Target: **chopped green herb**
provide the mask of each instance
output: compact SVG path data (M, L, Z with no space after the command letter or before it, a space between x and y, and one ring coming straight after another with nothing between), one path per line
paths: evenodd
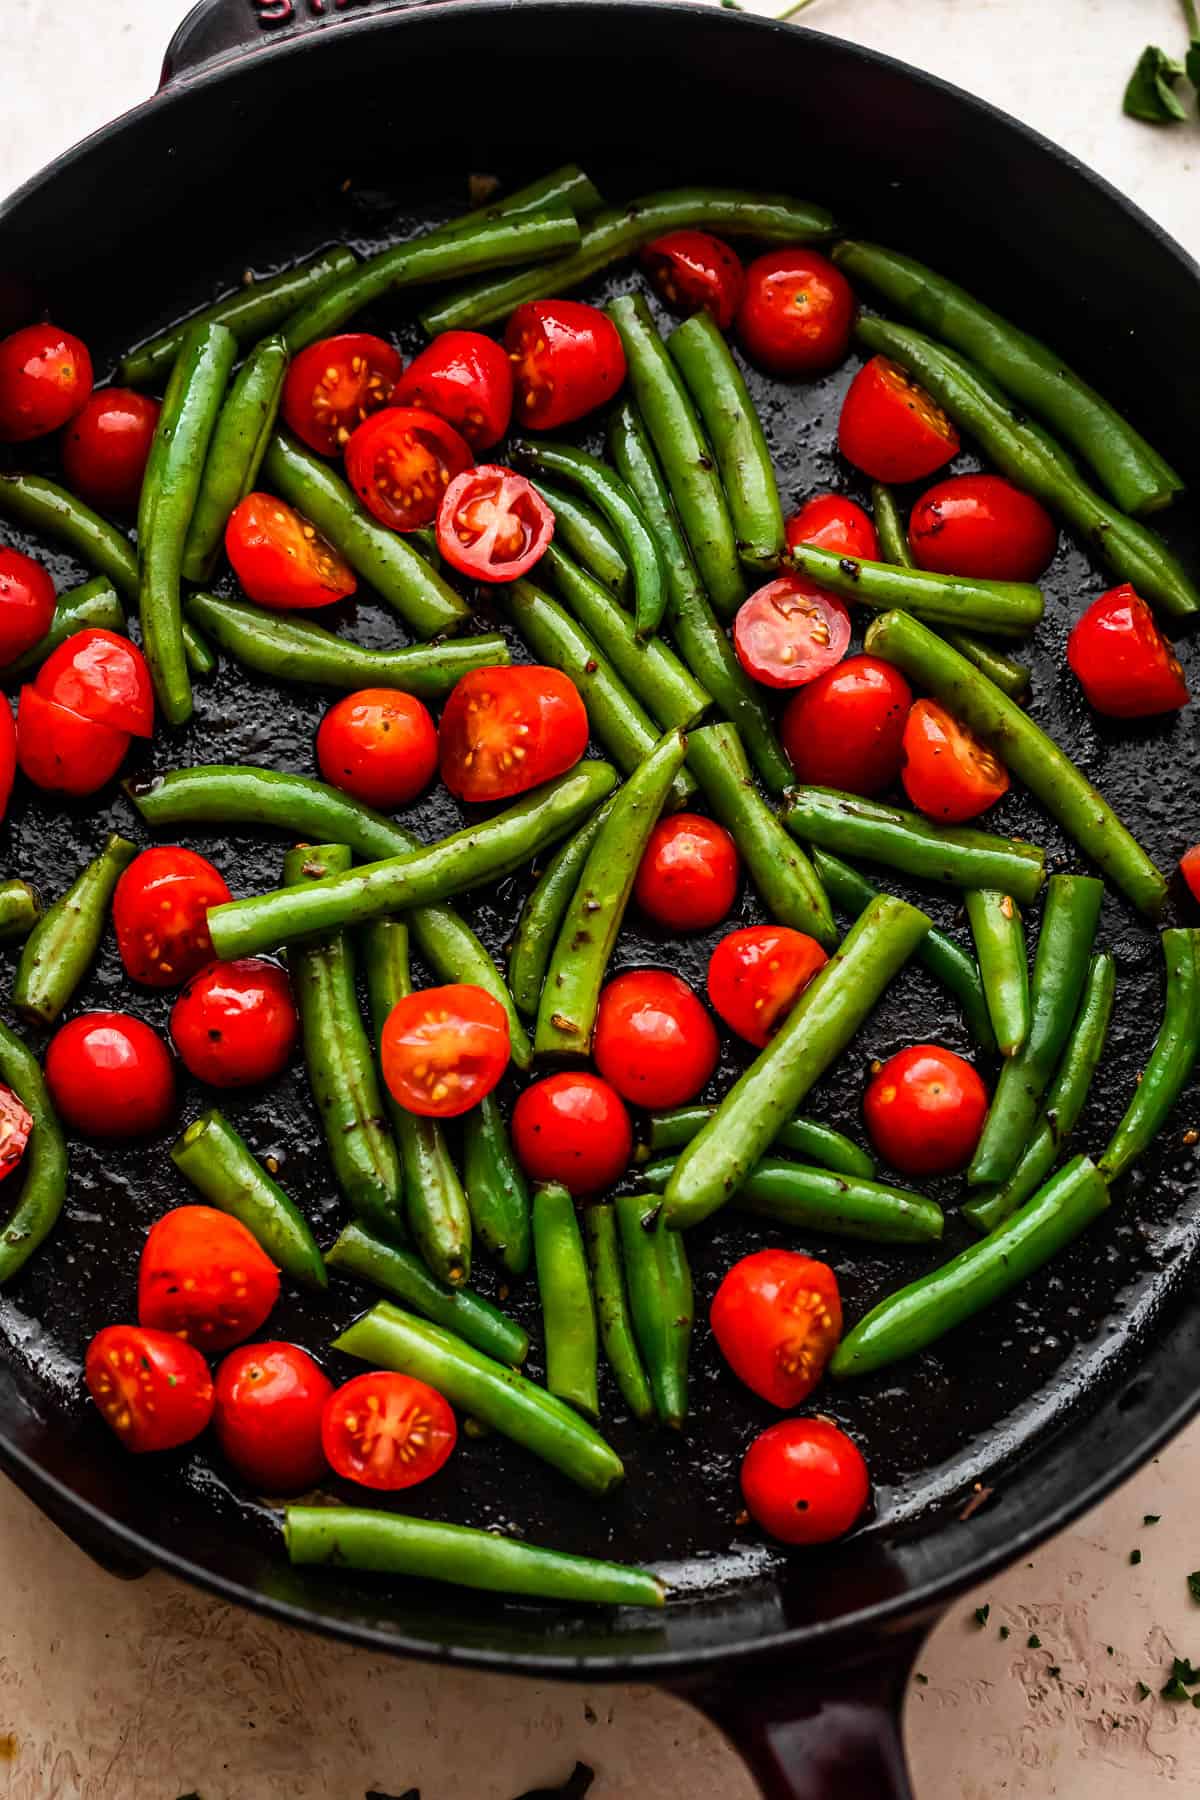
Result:
M1126 115L1144 122L1159 124L1170 124L1187 119L1186 109L1174 90L1175 83L1185 74L1184 65L1171 58L1160 47L1151 45L1143 51L1125 90L1123 108Z
M1050 1665L1046 1672L1048 1677L1052 1679L1059 1679L1061 1676L1061 1667L1058 1665Z
M999 1626L999 1636L1001 1640L1007 1640L1010 1635L1010 1629L1004 1625Z
M1189 1591L1193 1600L1200 1602L1200 1571L1195 1571L1188 1575L1187 1580Z
M975 1609L974 1616L976 1625L981 1628L986 1625L990 1614L990 1604L986 1604Z
M1172 1677L1181 1681L1190 1687L1200 1684L1200 1669L1192 1665L1188 1658L1175 1658L1172 1667Z
M1041 1648L1041 1640L1037 1635L1033 1634L1027 1640L1027 1648L1035 1650Z
M1106 1652L1109 1657L1114 1656L1114 1648L1111 1644L1106 1647Z
M1142 1554L1140 1550L1135 1548L1129 1554L1129 1562L1132 1566L1136 1566L1140 1564L1142 1560Z
M1169 1701L1175 1702L1186 1701L1191 1697L1186 1687L1177 1677L1172 1676L1160 1691L1163 1698Z
M1136 1697L1139 1703L1143 1701L1151 1694L1151 1689L1143 1682L1139 1680L1136 1685Z
M914 1678L917 1683L923 1686L928 1685L928 1676L921 1672L917 1672Z
M1149 1514L1145 1514L1143 1521L1144 1525L1149 1526L1156 1525L1161 1520L1161 1515Z

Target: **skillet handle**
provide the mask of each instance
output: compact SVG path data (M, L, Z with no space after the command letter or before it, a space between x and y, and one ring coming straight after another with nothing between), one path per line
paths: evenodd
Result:
M421 0L198 0L173 36L167 48L159 88L185 80L214 63L226 61L269 47L272 43L336 26L341 20L369 13L407 9Z

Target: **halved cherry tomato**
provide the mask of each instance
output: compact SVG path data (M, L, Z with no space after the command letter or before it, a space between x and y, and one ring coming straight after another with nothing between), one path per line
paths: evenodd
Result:
M869 1497L869 1477L865 1461L854 1443L829 1418L784 1419L755 1438L743 1461L740 1480L745 1503L754 1520L775 1539L791 1545L814 1545L829 1542L846 1534L862 1515Z
M662 970L646 969L623 974L608 983L601 992L596 1021L593 1054L600 1073L626 1101L648 1108L673 1107L694 1099L712 1075L719 1055L719 1039L711 1018L691 988L680 977Z
M16 747L17 759L24 774L39 788L80 796L96 792L116 773L130 745L129 733L85 718L68 708L47 699L31 685L21 689L18 707Z
M812 496L786 523L785 532L788 548L810 545L838 554L870 560L878 560L879 546L873 521L865 509L844 495L832 492Z
M208 1205L181 1205L164 1214L151 1229L141 1253L138 1284L138 1323L174 1333L208 1352L225 1349L249 1337L261 1326L279 1297L279 1270L241 1221Z
M903 730L901 779L908 797L921 812L942 823L958 824L978 816L1002 797L1009 787L1008 773L992 752L937 702L922 698L911 707Z
M212 1086L230 1088L262 1083L280 1072L289 1060L299 1031L298 1018L286 973L278 964L260 957L213 963L194 976L175 1003L170 1016L170 1032L188 1072Z
M852 288L835 265L818 252L804 247L785 247L766 252L747 266L745 288L737 316L737 335L750 361L779 376L819 374L833 367L847 352L856 305Z
M438 740L436 728L428 710L418 699L394 689L367 689L347 695L328 710L318 730L316 744L317 760L325 780L374 807L389 811L405 805L425 788L438 767Z
M331 1395L324 1408L321 1431L325 1458L340 1477L378 1491L398 1491L416 1485L440 1471L456 1445L457 1428L453 1412L441 1394L412 1376L377 1370L354 1377Z
M892 1166L912 1176L950 1173L969 1163L980 1137L989 1104L987 1091L975 1068L960 1056L933 1044L917 1044L894 1055L873 1076L864 1098L864 1113L870 1136L881 1154Z
M122 873L115 889L112 911L119 952L127 975L134 981L157 989L178 986L215 959L207 921L207 909L231 900L230 889L216 868L200 854L180 846L157 846L142 851Z
M126 511L135 510L161 409L159 401L129 389L107 388L95 391L72 420L62 442L62 465L71 488L96 507Z
M909 526L909 543L916 563L923 569L959 576L1012 581L1036 581L1053 558L1057 547L1057 529L1052 518L1037 500L998 475L970 474L949 478L926 491L913 506Z
M40 696L88 720L134 736L149 737L153 735L154 701L151 676L143 654L128 638L102 628L87 628L69 636L52 652L36 674L34 685Z
M15 1092L6 1086L0 1085L0 1180L4 1179L20 1164L33 1128L33 1117Z
M583 302L564 299L527 301L510 316L503 339L512 365L515 391L515 428L551 429L577 421L617 393L625 377L626 361L619 333L604 312Z
M737 253L727 244L708 233L690 228L669 233L644 246L640 259L655 290L673 311L688 315L705 309L722 331L730 330L744 291L745 271Z
M428 409L450 423L476 453L489 448L506 435L514 401L512 375L507 353L495 340L477 331L453 330L438 335L411 363L395 387L393 398L395 405Z
M398 533L427 526L435 520L443 495L453 478L472 466L471 450L460 434L436 413L424 408L391 406L367 419L354 433L346 447L346 466L351 486L374 517Z
M242 500L229 517L224 537L228 558L248 598L269 609L310 609L327 606L356 592L357 579L352 569L305 518L285 503L269 495L255 491Z
M61 1027L50 1041L45 1060L45 1076L56 1109L68 1126L88 1137L120 1139L152 1135L166 1126L175 1105L175 1070L169 1053L160 1036L141 1020L126 1013L95 1011L82 1014Z
M457 476L446 490L437 515L437 542L442 555L456 570L476 580L491 583L511 583L527 573L542 558L554 535L555 515L528 479L501 465L479 465Z
M710 1316L714 1336L731 1369L755 1394L784 1410L798 1406L818 1384L842 1333L842 1308L836 1276L827 1264L786 1249L764 1249L740 1259L724 1276L713 1299Z
M439 729L439 758L442 781L457 798L466 801L487 801L512 797L566 772L576 764L586 749L589 732L586 710L573 682L558 670L537 665L486 668L469 673L456 684L443 712Z
M892 785L900 773L903 736L913 696L906 679L893 666L868 655L851 656L794 695L787 704L781 724L782 742L799 781L865 795L877 795Z
M703 930L717 923L729 913L736 897L740 866L738 852L730 834L713 821L696 814L678 813L654 826L639 866L633 891L640 907L659 924L675 930Z
M0 341L0 441L24 442L58 430L82 408L93 388L93 370L89 351L79 338L50 324L36 324L21 329Z
M408 1111L427 1117L456 1117L469 1110L489 1094L501 1079L510 1059L509 1019L500 1003L485 990L472 984L460 983L416 991L399 1000L385 1021L380 1040L380 1058L385 1082L394 1100Z
M9 546L0 546L0 666L6 666L32 648L47 632L54 614L56 599L54 584L48 572L34 559Z
M0 821L5 816L15 778L17 763L17 728L8 698L0 697Z
M388 405L402 370L402 358L387 341L368 333L347 333L317 341L300 352L289 366L279 407L288 426L306 445L325 456L340 454L354 431L367 417Z
M217 1371L213 1425L223 1454L246 1481L267 1495L294 1493L316 1484L326 1472L326 1460L322 1446L322 1415L335 1388L310 1355L298 1346L281 1341L246 1344L227 1355Z
M1180 868L1193 899L1200 901L1200 844L1187 851L1180 860Z
M735 930L720 941L710 959L707 981L709 999L716 1012L738 1035L761 1049L810 982L828 960L825 950L810 936L788 927L765 925Z
M1189 696L1183 670L1168 641L1160 634L1150 609L1128 582L1104 594L1091 604L1073 627L1068 640L1067 657L1091 707L1108 717L1129 718L1151 716L1186 706Z
M574 1195L591 1195L612 1186L626 1170L632 1150L632 1126L623 1101L609 1083L590 1073L572 1072L550 1076L529 1086L519 1097L512 1116L513 1145L522 1167L534 1180L562 1182Z
M851 633L849 614L840 599L800 575L789 575L777 578L756 591L741 605L733 624L733 643L740 662L750 678L773 689L796 688L816 679L845 656Z
M899 484L928 476L953 458L961 444L953 423L926 391L913 381L899 364L881 356L871 358L855 376L843 402L838 431L839 448L846 459L877 481Z
M90 1341L85 1358L85 1378L90 1395L102 1416L129 1452L140 1453L169 1450L191 1441L206 1428L213 1411L213 1382L201 1353L174 1333L125 1324L106 1326Z

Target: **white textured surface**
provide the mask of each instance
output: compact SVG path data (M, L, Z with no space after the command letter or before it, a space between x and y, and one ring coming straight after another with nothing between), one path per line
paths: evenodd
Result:
M261 1623L157 1576L126 1586L100 1575L10 1487L0 1485L0 1800L167 1800L195 1789L206 1800L356 1800L370 1788L397 1795L419 1785L423 1800L505 1800L525 1787L565 1778L577 1757L597 1767L596 1800L752 1800L752 1787L722 1740L684 1704L642 1688L591 1690L462 1675L386 1661ZM1103 1506L1037 1556L955 1606L919 1659L928 1683L911 1691L906 1725L918 1800L1200 1800L1200 1713L1159 1702L1156 1691L1173 1654L1200 1656L1200 1610L1187 1597L1184 1574L1200 1563L1194 1496L1200 1483L1200 1426ZM1143 43L1180 41L1177 0L816 0L807 22L879 47L981 92L1069 147L1129 193L1200 256L1200 131L1155 132L1120 117L1119 90ZM174 8L156 0L84 8L78 0L8 0L0 62L0 192L8 189L69 143L152 88ZM986 1628L973 1624L974 1606L991 1605ZM1138 1704L1139 1679L1156 1693Z

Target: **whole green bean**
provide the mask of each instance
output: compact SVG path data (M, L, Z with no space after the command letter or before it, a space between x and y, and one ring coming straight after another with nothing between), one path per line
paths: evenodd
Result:
M58 597L50 627L41 639L22 655L0 669L0 679L13 679L31 673L68 637L83 629L98 628L121 634L125 632L125 612L115 589L107 577L98 576Z
M693 1225L726 1202L742 1183L819 1077L845 1047L896 974L920 944L931 926L926 914L898 899L879 895L857 919L838 949L805 989L774 1038L728 1092L714 1116L681 1153L663 1198L667 1220L676 1229Z
M1166 995L1163 1022L1151 1054L1129 1106L1100 1161L1100 1169L1111 1182L1125 1173L1162 1127L1192 1071L1200 1044L1200 931L1172 929L1161 934L1166 965Z
M655 1404L634 1334L614 1207L611 1203L593 1203L584 1209L584 1229L600 1336L605 1356L626 1406L637 1421L646 1422L655 1416Z
M825 589L876 610L902 609L939 626L951 625L1004 635L1027 635L1041 620L1045 604L1040 590L1031 584L970 579L850 557L808 544L791 545L784 560Z
M875 1166L870 1156L847 1137L824 1123L801 1117L787 1120L773 1141L772 1150L784 1150L822 1168L869 1181L874 1177ZM645 1150L638 1153L638 1161L648 1160L649 1155L677 1149L688 1143L715 1114L716 1107L695 1104L648 1115Z
M573 1198L565 1187L551 1182L535 1188L532 1210L532 1226L536 1271L543 1318L547 1389L593 1421L599 1416L597 1323L586 1254Z
M171 1155L176 1167L212 1206L241 1221L279 1268L306 1286L324 1290L328 1282L325 1264L308 1223L298 1208L256 1159L245 1142L219 1110L211 1109L187 1127L172 1148Z
M109 837L100 855L86 866L69 888L48 908L25 941L15 974L12 993L13 1004L20 1017L34 1023L51 1024L59 1017L92 964L108 918L112 898L118 879L137 853L135 844L115 833Z
M548 966L564 915L575 892L595 839L615 803L611 797L555 852L523 906L508 954L508 980L513 997L520 1010L535 1018Z
M372 1285L501 1363L517 1366L525 1361L529 1346L528 1335L521 1326L469 1287L447 1288L434 1278L424 1263L410 1251L376 1237L361 1224L353 1222L344 1229L326 1255L327 1264Z
M39 474L0 474L0 515L56 540L99 575L105 576L126 600L137 601L139 585L137 554L124 533L59 484Z
M68 1168L66 1144L37 1059L13 1032L0 1022L0 1081L15 1093L32 1117L33 1126L23 1159L23 1183L13 1211L0 1232L0 1286L15 1275L41 1244L59 1219L66 1196Z
M900 508L891 489L883 483L875 482L870 486L873 520L880 553L880 560L900 568L912 569L915 564Z
M374 1365L406 1373L428 1383L459 1409L512 1439L592 1493L603 1495L624 1479L621 1460L595 1429L566 1403L437 1326L414 1318L385 1302L378 1304L334 1340L334 1348Z
M12 942L27 938L41 915L41 902L36 890L27 882L18 878L11 878L0 882L0 942Z
M693 1286L682 1233L667 1228L658 1196L623 1195L614 1201L634 1331L660 1421L673 1429L680 1428L688 1410L688 1360L694 1316Z
M555 542L559 544L600 583L622 601L627 600L630 584L629 568L619 542L602 516L578 496L538 478L533 484L555 515Z
M185 542L182 564L183 578L194 583L208 582L220 551L228 519L238 504L252 491L273 430L289 360L283 337L275 333L256 345L233 380L213 430Z
M941 1207L924 1196L867 1179L767 1156L752 1171L729 1201L736 1209L804 1230L828 1233L875 1243L917 1244L941 1241L945 1221ZM640 1172L647 1184L657 1191L665 1188L675 1165L670 1157L648 1164Z
M1011 895L997 889L977 889L966 892L965 905L973 936L997 1047L1003 1057L1011 1057L1026 1042L1030 1021L1029 979L1024 932L1019 908Z
M526 1179L515 1157L504 1118L494 1094L489 1094L463 1118L463 1180L473 1231L487 1249L514 1276L522 1276L528 1268L531 1251L530 1201Z
M189 669L193 676L203 679L210 677L216 671L217 661L215 654L195 625L190 620L184 619L182 625L182 642Z

